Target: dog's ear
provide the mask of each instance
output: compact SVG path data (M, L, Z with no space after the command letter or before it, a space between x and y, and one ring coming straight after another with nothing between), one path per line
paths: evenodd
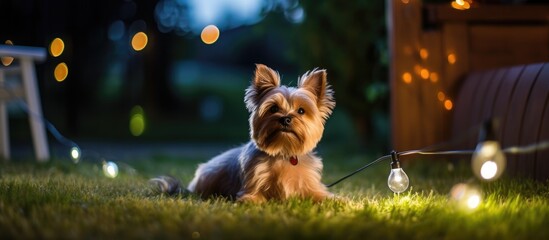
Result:
M333 91L327 81L327 72L324 70L319 70L315 69L306 73L299 79L298 86L301 88L311 92L317 97L317 105L324 119L327 119L332 112L335 106L335 102L334 95Z
M256 64L256 69L254 77L250 86L246 89L245 98L246 107L250 112L254 111L259 101L264 94L269 91L280 86L280 77L278 73L270 68L262 64Z

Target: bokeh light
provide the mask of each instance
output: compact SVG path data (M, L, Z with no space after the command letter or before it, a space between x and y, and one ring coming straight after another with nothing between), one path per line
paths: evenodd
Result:
M66 63L62 62L55 67L54 72L54 76L57 81L60 82L64 81L67 78L68 74L68 67Z
M79 162L81 156L81 152L79 148L77 146L73 146L75 147L72 147L70 152L71 158L75 164Z
M447 99L444 101L444 105L445 109L449 111L452 110L453 106L453 102L449 99Z
M493 161L486 161L482 166L480 172L482 178L486 179L490 179L494 178L495 175L496 177L497 169L498 171L497 164Z
M130 124L129 128L132 135L138 137L136 136L141 136L145 130L146 123L145 122L144 111L142 107L138 105L137 105L132 108L130 115Z
M420 75L423 68L418 64L417 63L414 67L414 72L419 75Z
M409 72L405 72L402 76L402 79L404 83L409 84L412 82L412 76Z
M146 33L142 32L137 32L132 38L131 42L132 48L136 51L140 51L144 49L147 46L148 42L148 37Z
M453 202L457 203L460 207L471 210L476 209L480 204L482 199L481 196L481 192L475 186L467 184L462 183L458 183L451 188L450 194L450 198Z
M426 80L429 79L430 74L428 70L424 68L420 71L420 76L424 79Z
M448 63L453 64L455 64L457 60L456 57L456 55L452 53L447 56Z
M118 21L114 21L109 27L108 32L108 38L113 41L117 41L121 39L124 35L125 31L125 27L126 29L124 22L120 20L116 20Z
M438 74L435 72L431 72L429 78L430 79L432 83L434 83L438 82L439 78Z
M219 29L214 25L208 25L202 30L201 35L201 39L204 43L208 44L212 44L216 42L218 40L220 33Z
M0 59L3 65L7 67L7 66L11 65L14 59L13 57L1 57ZM10 40L6 40L5 43L7 45L13 45L13 42Z
M57 57L61 55L64 51L65 45L62 39L60 38L55 38L50 44L49 52L53 57Z
M479 179L488 181L492 181L498 179L503 173L506 166L506 160L505 155L501 149L499 142L492 140L483 140L478 143L474 153L471 160L472 168L473 172Z
M443 102L445 100L445 96L444 92L440 91L437 93L437 97L439 101Z
M456 0L452 2L451 3L452 8L459 10L466 10L470 8L470 3L468 1L462 0Z
M426 60L428 58L429 54L427 49L423 48L419 50L419 52L421 59Z
M118 167L116 163L109 161L107 162L103 162L103 167L102 165L103 172L106 177L113 178L117 177L118 173Z

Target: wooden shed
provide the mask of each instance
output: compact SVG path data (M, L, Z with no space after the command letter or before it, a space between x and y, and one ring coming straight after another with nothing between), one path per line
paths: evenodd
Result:
M549 5L503 5L473 4L467 9L455 9L450 1L446 4L424 4L419 0L387 0L389 42L391 54L390 70L392 145L399 151L418 149L453 140L465 136L454 148L473 149L476 143L476 134L467 133L488 119L498 119L500 123L497 134L504 147L530 144L549 139L549 53ZM541 156L549 151L541 151L509 156L508 172L513 175L522 175L543 180L549 178L549 163Z

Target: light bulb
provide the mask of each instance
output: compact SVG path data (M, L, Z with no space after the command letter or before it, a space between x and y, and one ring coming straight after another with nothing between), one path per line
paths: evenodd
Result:
M388 179L388 185L391 190L395 193L399 193L403 192L408 188L409 184L409 179L407 175L402 169L403 168L394 168L396 169L391 169L391 172Z
M403 192L408 188L409 184L409 179L407 175L400 166L400 163L397 154L394 150L391 154L392 158L391 167L392 168L388 178L388 185L391 190L395 193L399 193Z
M472 165L473 171L478 178L484 180L490 181L498 179L503 173L506 166L506 159L498 141L488 141L479 142L476 148L472 158Z
M471 162L473 172L480 180L492 181L498 179L504 172L506 165L506 159L499 143L496 139L495 132L497 121L493 120L490 120L483 123L479 136L479 141L473 154Z

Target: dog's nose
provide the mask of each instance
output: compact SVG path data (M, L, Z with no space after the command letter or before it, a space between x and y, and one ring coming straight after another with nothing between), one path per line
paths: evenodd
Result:
M292 118L290 117L281 117L279 120L280 124L284 126L289 126L291 124Z

